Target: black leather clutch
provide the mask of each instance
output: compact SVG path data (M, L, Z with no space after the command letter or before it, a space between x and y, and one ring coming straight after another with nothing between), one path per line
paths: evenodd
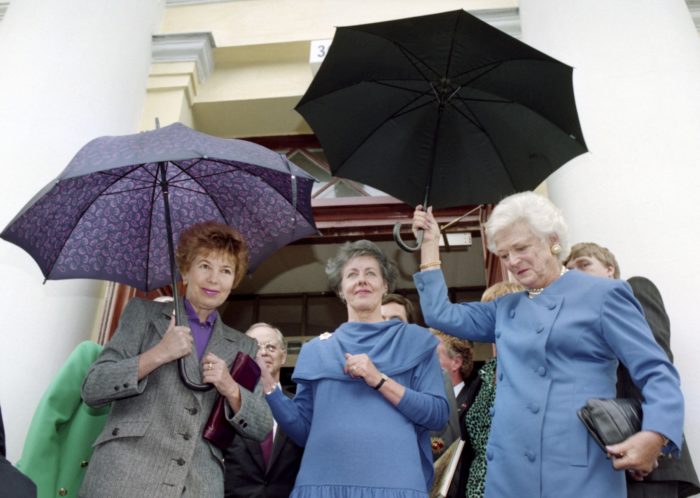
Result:
M641 404L638 399L628 398L599 399L595 398L588 400L585 406L578 410L577 414L598 445L607 453L606 447L623 441L641 430L642 416Z

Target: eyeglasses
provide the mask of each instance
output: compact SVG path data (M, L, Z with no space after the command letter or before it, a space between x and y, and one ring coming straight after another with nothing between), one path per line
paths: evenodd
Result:
M260 345L259 343L259 348L264 350L268 353L273 354L282 349L281 348L281 347L273 343L261 343Z

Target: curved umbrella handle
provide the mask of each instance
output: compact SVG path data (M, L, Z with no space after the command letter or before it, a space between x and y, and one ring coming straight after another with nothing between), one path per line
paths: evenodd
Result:
M417 251L421 247L424 235L423 230L418 230L416 240L417 244L413 247L409 246L402 240L400 230L401 232L401 222L396 222L394 226L393 232L393 236L395 241L400 248L407 252L413 252Z
M184 358L183 356L177 360L178 366L178 370L180 377L182 381L185 386L192 390L204 392L209 390L213 388L213 384L199 384L194 382L189 378L185 369Z

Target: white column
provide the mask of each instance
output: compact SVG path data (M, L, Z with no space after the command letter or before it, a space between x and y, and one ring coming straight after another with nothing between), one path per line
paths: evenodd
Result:
M697 257L700 240L700 171L698 165L698 145L700 141L700 42L684 0L618 0L614 1L542 0L520 0L523 41L575 67L575 91L584 134L591 153L574 160L555 173L548 182L550 198L563 209L570 226L573 241L593 241L610 248L619 260L624 278L639 274L651 278L661 290L672 324L672 346L686 400L686 435L695 461L700 460L700 346L697 309L700 268Z
M151 38L162 15L165 1L123 0L71 0L60 2L37 0L12 0L0 26L0 138L2 189L0 200L0 224L3 228L31 197L62 170L83 144L98 136L138 132L151 56ZM91 335L100 298L101 284L93 281L55 281L42 285L43 278L37 265L24 251L4 241L0 241L0 307L3 325L0 334L0 403L4 417L9 459L14 462L19 458L27 428L40 397L53 376L76 344Z

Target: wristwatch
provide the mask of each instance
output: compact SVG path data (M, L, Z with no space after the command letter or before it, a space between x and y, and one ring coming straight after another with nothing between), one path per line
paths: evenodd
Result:
M386 374L382 373L381 375L381 379L377 385L375 386L374 387L375 390L380 390L380 389L389 378L388 377Z

